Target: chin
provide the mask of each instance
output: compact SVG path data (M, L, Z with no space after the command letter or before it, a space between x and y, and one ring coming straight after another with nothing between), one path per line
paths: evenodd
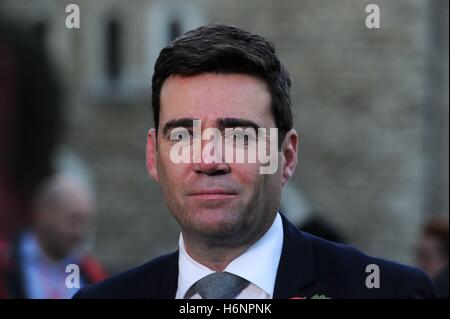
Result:
M192 220L193 220L192 227L194 231L203 235L213 237L226 237L233 233L240 228L241 224L243 223L242 218L242 213L234 211L212 210L200 210L195 213Z

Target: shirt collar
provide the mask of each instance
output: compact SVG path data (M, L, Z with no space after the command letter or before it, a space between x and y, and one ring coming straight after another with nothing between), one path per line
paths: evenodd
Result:
M281 217L278 212L272 225L264 235L241 255L232 261L224 270L225 271L239 276L249 281L254 285L262 289L271 296L273 295L278 266L280 260L283 242L283 229ZM214 271L192 259L186 251L182 234L180 234L179 243L179 268L177 298L183 298L188 289L196 282L202 278L214 272ZM256 260L258 267L255 267Z

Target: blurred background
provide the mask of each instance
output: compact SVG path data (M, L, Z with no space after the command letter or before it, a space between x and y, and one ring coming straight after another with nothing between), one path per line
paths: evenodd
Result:
M60 225L87 219L77 235L60 232L46 240L50 243L69 236L73 239L67 250L82 244L111 275L177 248L179 229L167 210L158 185L148 177L145 162L146 132L152 125L150 88L153 66L161 48L183 33L202 24L224 22L264 36L275 44L279 56L291 74L295 127L300 133L299 163L295 175L283 195L282 211L300 227L323 236L354 245L370 254L410 264L423 265L423 258L448 260L449 154L449 2L445 0L353 0L331 1L320 0L178 1L136 0L58 1L3 0L0 5L1 40L0 49L0 234L5 252L9 251L19 234L30 228L47 235L50 222L40 225L45 207L78 207ZM376 2L381 12L380 29L367 29L365 7ZM80 28L66 28L66 6L72 3L80 7ZM438 229L434 242L424 242L431 220ZM437 250L436 256L426 251Z

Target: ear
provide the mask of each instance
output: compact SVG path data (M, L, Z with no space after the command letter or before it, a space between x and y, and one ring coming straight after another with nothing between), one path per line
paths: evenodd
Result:
M159 182L159 176L157 170L157 143L156 130L153 128L148 131L147 139L146 158L147 171L148 169L149 174L155 181Z
M289 179L293 176L297 164L298 150L298 144L299 138L297 133L294 129L290 129L292 130L288 131L284 139L281 151L282 161L283 165L282 170L282 183L283 185L287 183Z

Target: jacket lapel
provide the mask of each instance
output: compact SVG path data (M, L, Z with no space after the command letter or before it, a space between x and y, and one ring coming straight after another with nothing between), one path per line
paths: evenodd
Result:
M282 252L277 273L273 299L286 299L298 296L299 291L317 279L316 268L314 260L314 253L312 245L298 229L293 225L281 214L283 223L284 236Z

